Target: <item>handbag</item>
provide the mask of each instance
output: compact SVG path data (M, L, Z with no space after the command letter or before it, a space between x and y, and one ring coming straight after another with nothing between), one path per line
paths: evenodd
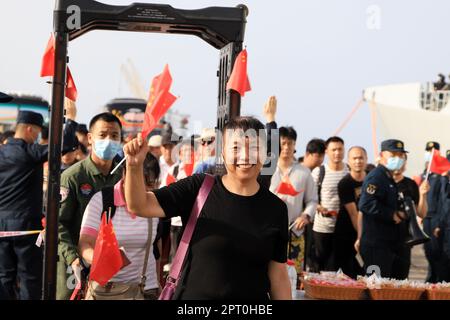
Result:
M139 283L108 282L104 287L94 281L89 281L87 290L85 300L144 300L144 289L147 277L146 274L147 269L152 237L152 218L148 218L148 237L146 246L145 259L140 281Z
M172 300L173 296L175 292L190 242L197 220L209 194L214 184L214 177L208 174L205 177L193 206L188 222L184 231L179 245L172 263L171 269L166 281L165 285L158 299L159 300Z

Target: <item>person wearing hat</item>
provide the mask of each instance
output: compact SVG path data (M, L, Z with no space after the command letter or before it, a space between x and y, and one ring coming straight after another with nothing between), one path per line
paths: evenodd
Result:
M438 267L439 280L442 281L450 282L450 171L442 173L440 180L440 206L439 223L438 227L433 230L433 237L435 237L442 241L442 254L439 260ZM446 157L450 162L450 150L446 150Z
M440 149L440 145L438 142L432 141L430 141L426 143L424 158L425 162L425 166L424 171L422 174L422 178L424 178L426 176L426 172L428 168L428 165L432 157L432 150L436 150L439 151Z
M151 136L148 142L149 150L150 153L158 159L160 159L161 155L162 155L161 148L162 136L160 135L155 135Z
M216 146L215 141L216 133L214 128L204 128L200 136L196 141L196 142L200 144L200 152L199 150L200 161L195 165L194 172L195 174L206 173L214 173L214 170L216 162L216 155L215 150Z
M399 239L399 224L406 219L405 213L399 210L398 203L398 190L393 177L394 172L401 169L405 162L407 152L402 141L394 139L382 141L381 145L380 162L378 166L368 174L363 183L359 205L359 209L362 214L362 232L360 242L360 253L364 262L364 270L368 273L375 271L373 268L378 269L382 277L392 277L394 264L401 248L401 239Z
M423 229L426 234L430 236L431 241L424 243L425 256L428 262L428 271L426 279L427 282L434 283L442 281L445 277L445 270L446 264L443 260L443 237L436 237L435 229L438 228L442 213L440 209L441 199L441 175L432 172L428 172L429 163L432 159L432 154L433 150L440 151L440 143L433 141L426 142L425 151L425 168L420 177L423 182L427 177L430 187L430 189L427 195L428 210L426 216L423 221Z
M0 148L0 231L17 231L38 230L42 229L41 221L43 213L43 164L48 160L48 146L37 143L43 124L43 118L41 114L30 111L18 111L17 124L14 137L9 139L7 144ZM5 299L15 299L34 300L41 299L42 287L42 274L43 258L42 249L35 245L36 237L30 236L0 238L0 280L7 293ZM66 109L67 122L64 131L64 151L72 148L70 136L75 136L75 129L77 124L75 121L76 109L74 105Z

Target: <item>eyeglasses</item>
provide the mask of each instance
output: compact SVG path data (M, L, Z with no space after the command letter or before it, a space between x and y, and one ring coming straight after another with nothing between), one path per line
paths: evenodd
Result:
M214 139L207 141L202 140L201 145L203 146L212 144L214 141Z

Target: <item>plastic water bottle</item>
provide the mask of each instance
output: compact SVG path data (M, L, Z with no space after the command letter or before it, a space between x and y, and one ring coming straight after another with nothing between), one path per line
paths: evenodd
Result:
M288 276L290 280L291 286L292 297L294 300L296 296L297 286L297 272L295 267L295 263L291 260L288 260L287 262L287 266Z

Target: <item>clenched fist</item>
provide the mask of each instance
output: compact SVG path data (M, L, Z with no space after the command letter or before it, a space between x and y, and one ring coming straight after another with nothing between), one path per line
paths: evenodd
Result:
M127 158L127 166L133 167L142 166L148 152L148 146L142 137L143 136L139 133L137 137L125 144L123 149L124 153Z

